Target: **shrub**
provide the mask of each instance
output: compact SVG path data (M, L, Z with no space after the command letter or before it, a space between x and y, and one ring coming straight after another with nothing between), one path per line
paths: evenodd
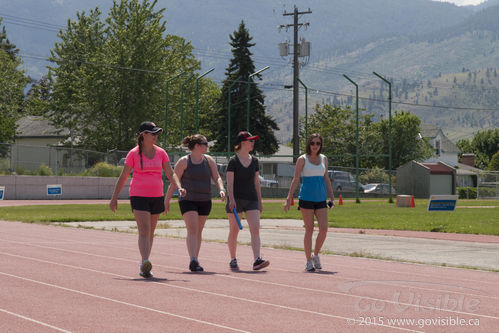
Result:
M46 165L42 163L40 166L39 171L39 175L44 176L52 176L53 174L53 172L51 168Z
M475 187L457 187L457 191L459 196L459 199L476 199L477 197L477 191Z
M121 173L122 167L118 167L104 162L97 162L89 171L84 173L89 176L106 177L119 177L120 173Z

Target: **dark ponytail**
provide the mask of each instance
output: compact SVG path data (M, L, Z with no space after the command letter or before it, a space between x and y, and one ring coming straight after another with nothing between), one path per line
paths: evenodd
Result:
M140 134L137 140L137 144L139 148L139 152L140 158L141 169L143 169L143 163L142 150L143 136L144 135Z

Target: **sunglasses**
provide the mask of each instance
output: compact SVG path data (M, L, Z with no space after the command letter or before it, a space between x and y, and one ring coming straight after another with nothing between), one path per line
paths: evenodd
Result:
M206 142L202 142L197 144L201 145L208 146L208 143Z
M313 140L310 144L310 146L316 146L314 145L321 146L321 142L313 142Z
M146 132L154 136L158 136L159 134L159 132L154 133L148 132Z

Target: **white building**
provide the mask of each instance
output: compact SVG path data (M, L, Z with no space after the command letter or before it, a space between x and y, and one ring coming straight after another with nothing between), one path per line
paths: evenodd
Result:
M424 161L426 163L432 163L443 162L449 165L454 167L458 165L458 154L462 152L457 147L453 142L448 139L439 127L432 125L425 124L421 126L421 136L424 138L428 138L430 144L434 150L434 156Z

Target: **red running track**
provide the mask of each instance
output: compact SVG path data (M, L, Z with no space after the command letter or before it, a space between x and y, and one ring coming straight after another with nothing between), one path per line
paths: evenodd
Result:
M214 332L234 331L241 332L494 332L499 326L499 277L497 273L337 256L322 256L323 270L319 273L305 273L303 252L269 249L263 249L263 255L272 262L266 270L257 273L251 270L251 249L247 246L238 246L238 257L242 271L232 273L228 267L228 250L224 243L203 243L199 260L205 269L204 273L190 273L184 239L155 238L152 257L154 280L144 280L138 276L137 235L0 221L0 332L185 332L189 331Z

